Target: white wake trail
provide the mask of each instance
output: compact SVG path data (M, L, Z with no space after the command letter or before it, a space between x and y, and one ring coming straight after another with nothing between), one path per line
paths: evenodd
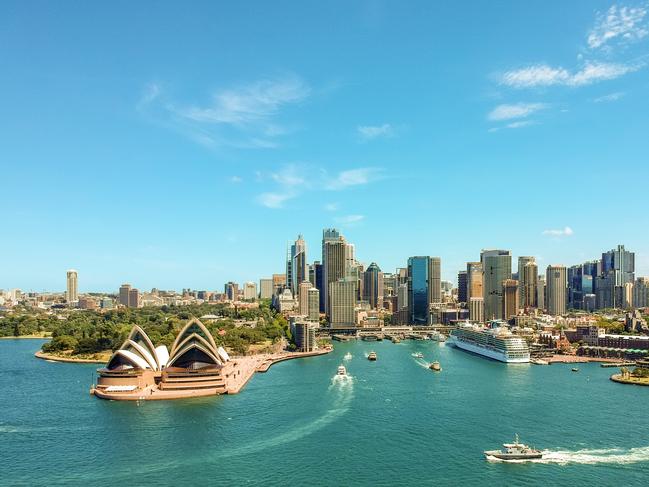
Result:
M619 448L607 449L586 449L574 451L558 450L543 450L543 458L530 460L516 460L506 461L506 463L531 463L554 464L564 465L571 464L616 464L621 465L645 462L649 462L649 446L626 449ZM487 460L496 463L504 463L504 461L493 457L488 457Z

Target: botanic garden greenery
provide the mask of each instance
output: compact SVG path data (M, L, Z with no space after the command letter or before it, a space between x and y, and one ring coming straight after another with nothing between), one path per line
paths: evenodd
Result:
M52 340L42 346L44 352L58 352L72 349L74 354L88 354L118 348L127 336L133 325L138 325L143 328L156 346L160 344L171 345L181 327L191 318L209 314L218 316L217 320L205 320L205 324L219 345L223 345L236 353L245 353L250 345L269 341L274 342L290 335L286 319L272 310L268 301L262 301L258 309L245 309L231 308L223 304L207 304L183 306L168 306L133 309L119 309L102 312L94 311L66 311L58 316L31 309L15 310L10 314L0 314L0 337L28 335L48 332L52 333ZM235 320L245 320L252 323L243 325Z

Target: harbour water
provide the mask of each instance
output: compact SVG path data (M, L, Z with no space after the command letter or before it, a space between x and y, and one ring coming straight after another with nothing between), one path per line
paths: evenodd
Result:
M266 374L257 374L239 395L190 400L130 403L98 400L88 394L96 365L54 363L32 358L40 340L0 340L0 485L288 485L458 485L647 485L649 481L649 388L620 385L607 380L612 371L595 364L580 364L580 373L571 373L571 365L508 365L483 359L434 341L362 342L335 343L335 352L325 356L279 363ZM511 464L486 462L481 452L511 440L516 432L526 444L546 450L546 458L538 462ZM333 378L342 362L353 379L342 381ZM426 367L437 359L444 369L436 374ZM376 363L365 359L371 349L379 353ZM422 351L423 359L411 356Z

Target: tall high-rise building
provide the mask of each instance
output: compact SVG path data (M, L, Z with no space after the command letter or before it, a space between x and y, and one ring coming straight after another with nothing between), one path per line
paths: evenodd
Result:
M299 235L297 239L291 247L290 256L291 254L291 267L290 265L291 279L289 282L292 291L294 295L300 294L299 293L300 286L303 281L308 280L308 271L306 255L306 244L302 235Z
M433 303L441 303L441 265L439 257L419 256L415 256L408 259L408 309L410 317L410 324L417 326L427 326L430 322L430 308Z
M384 296L396 296L397 290L397 279L395 274L389 273L383 273L383 292Z
M355 326L356 290L356 282L351 279L342 279L329 283L329 320L331 328L342 327L348 327Z
M517 277L519 284L519 295L518 300L520 308L526 308L526 299L524 279L525 266L529 263L535 263L535 257L531 256L519 256L518 260ZM538 273L538 269L535 275L535 278Z
M635 256L634 252L627 251L623 245L618 245L617 248L602 254L602 274L605 275L611 272L615 274L615 286L621 286L629 282L633 283L635 279Z
M121 285L119 289L119 304L128 307L129 305L129 293L131 289L131 285L126 283Z
M318 289L312 286L308 291L308 302L307 319L310 321L319 321L319 308L320 298L319 300L320 293Z
M323 286L325 290L325 306L327 315L330 316L329 293L331 283L336 282L346 276L346 243L344 237L339 236L335 239L328 238L325 240L323 239ZM354 283L355 289L357 284Z
M255 282L246 282L244 285L243 292L243 296L244 300L256 300L257 296L257 287Z
M135 288L131 288L129 291L128 296L128 307L131 308L139 308L141 304L141 298L139 290Z
M475 322L484 323L484 297L470 297L469 300L469 312L470 320Z
M633 289L633 307L638 308L642 308L649 307L649 278L645 277L640 277L636 279Z
M324 275L324 270L323 266L320 261L315 261L313 265L314 271L314 275L315 279L314 286L319 292L319 310L322 314L326 312L324 301L323 281Z
M543 310L547 309L546 296L546 283L545 276L539 274L537 282L537 307Z
M408 307L408 284L407 283L403 284L399 284L397 291L397 307L399 311Z
M507 250L490 249L481 251L481 260L483 268L484 316L485 320L498 319L503 319L503 282L508 279L511 279L511 267L512 261L511 252Z
M384 289L384 283L383 274L377 264L373 262L368 267L363 274L363 279L364 283L363 288L363 300L367 301L372 309L381 308L383 303Z
M299 305L299 314L303 316L308 316L309 310L309 291L312 287L312 284L308 281L303 281L299 287L298 301Z
M561 265L548 265L546 275L547 297L547 310L549 315L562 315L566 313L567 297L567 270L565 266Z
M481 262L467 262L467 298L477 297L482 298L483 296L483 268Z
M519 292L519 308L537 308L538 306L537 294L538 280L538 267L535 261L534 260L525 262L522 268L519 268L519 290L523 292Z
M509 320L518 314L519 304L519 285L518 280L510 279L506 279L503 283L503 310L502 315L504 320Z
M272 298L274 289L273 284L273 279L261 278L260 281L260 299L268 299Z
M78 274L76 270L71 269L67 271L67 278L66 301L69 303L78 302Z
M458 271L458 303L464 303L468 304L468 280L467 271Z
M231 301L237 301L238 299L238 284L230 281L230 282L226 283L224 287L224 291L227 299Z

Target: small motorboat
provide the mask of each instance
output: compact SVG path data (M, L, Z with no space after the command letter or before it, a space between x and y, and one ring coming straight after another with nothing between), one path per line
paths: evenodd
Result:
M368 360L371 361L375 361L377 360L377 356L376 352L373 351L368 354Z
M537 450L519 442L518 434L516 434L514 443L508 444L503 444L504 449L500 450L484 451L485 456L487 459L494 458L504 461L523 460L542 459L543 453L539 450Z
M423 353L419 352L411 353L412 357L419 358L424 358Z
M571 372L579 372L579 368L575 367L574 366L571 370L573 371Z
M440 363L437 361L435 361L430 364L429 368L434 371L438 372L442 370Z

